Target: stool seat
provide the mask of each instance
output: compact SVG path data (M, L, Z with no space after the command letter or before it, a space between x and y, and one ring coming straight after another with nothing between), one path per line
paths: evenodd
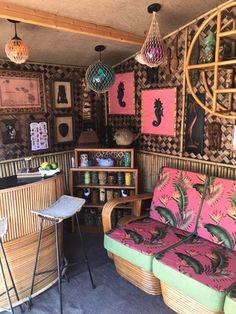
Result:
M6 234L7 230L7 218L1 218L0 221L0 238L1 238Z
M66 219L72 217L76 212L80 211L80 210L85 202L85 200L77 197L68 196L66 195L62 195L57 201L47 208L43 210L37 211L39 210L32 210L32 213L34 213L46 219L50 219L55 220L60 223L63 219Z
M31 299L33 294L34 285L36 276L51 272L55 272L57 269L58 277L58 284L60 300L60 314L63 314L62 298L61 281L61 277L64 272L68 266L75 265L75 263L68 265L62 267L60 250L59 245L59 235L58 233L59 223L63 221L64 219L72 217L74 214L76 217L77 225L81 242L81 244L85 262L86 262L90 278L91 283L93 288L95 288L91 272L89 263L83 241L82 235L80 229L79 223L78 214L86 200L80 198L64 195L62 195L56 202L47 208L41 211L35 210L31 212L37 214L40 220L38 243L37 247L35 264L34 268L32 281L30 294L29 299L29 307L31 307L32 303ZM54 224L55 230L55 240L57 260L57 268L39 272L37 272L37 268L39 256L39 252L42 238L43 224L44 220L50 220Z

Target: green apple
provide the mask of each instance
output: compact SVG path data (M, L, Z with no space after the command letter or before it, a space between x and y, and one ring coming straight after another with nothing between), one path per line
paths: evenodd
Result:
M51 170L52 169L51 164L49 164L43 169L47 170Z
M58 168L58 163L54 162L52 163L51 164L51 169L55 170L56 169Z

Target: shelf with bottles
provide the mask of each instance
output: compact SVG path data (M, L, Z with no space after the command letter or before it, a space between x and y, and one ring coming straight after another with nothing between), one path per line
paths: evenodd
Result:
M119 168L118 172L116 168L101 168L103 169L97 168L93 169L91 168L85 169L87 168L70 168L70 190L74 193L73 189L75 190L79 188L95 188L124 189L134 189L137 194L137 182L138 170L136 169Z
M108 189L103 188L97 189L86 188L82 188L77 191L74 192L74 196L77 196L81 198L84 198L86 202L83 207L86 208L86 207L97 208L102 208L105 203L115 198L118 198L123 197L124 199L124 203L120 204L118 208L131 208L130 205L126 204L125 199L128 196L134 195L135 194L135 190L122 189L118 190Z
M116 220L118 216L125 215L131 211L131 205L125 202L125 198L130 195L134 195L138 193L138 169L133 168L134 166L134 150L130 148L125 149L113 148L77 148L74 153L75 159L75 167L70 169L70 194L79 197L84 198L86 202L79 214L83 228L87 231L93 230L95 233L101 226L101 214L102 208L106 202L119 197L124 197L124 203L120 204L114 214L114 219ZM100 164L110 159L111 159L113 163L108 166Z
M93 168L101 167L105 168L110 167L115 167L120 168L118 167L134 168L134 148L121 148L123 149L117 148L77 148L74 150L75 166L76 168L80 167L80 168L84 167Z

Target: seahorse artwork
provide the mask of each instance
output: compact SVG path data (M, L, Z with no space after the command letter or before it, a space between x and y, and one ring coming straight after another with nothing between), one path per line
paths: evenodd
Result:
M125 107L126 106L126 102L124 100L123 102L124 94L125 87L124 86L124 82L120 81L120 83L118 85L117 92L117 96L118 102L121 107Z
M157 119L156 121L154 120L152 124L153 124L154 127L156 127L160 125L162 120L163 114L163 105L160 99L160 98L156 99L155 98L154 106L156 118Z

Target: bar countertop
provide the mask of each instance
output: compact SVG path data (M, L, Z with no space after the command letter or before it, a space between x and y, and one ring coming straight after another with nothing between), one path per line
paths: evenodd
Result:
M17 176L15 175L13 176L6 177L4 178L0 178L0 190L9 189L7 188L12 188L20 186L37 182L44 180L48 179L46 178L51 178L51 176L45 178L43 177L37 177L17 178Z

